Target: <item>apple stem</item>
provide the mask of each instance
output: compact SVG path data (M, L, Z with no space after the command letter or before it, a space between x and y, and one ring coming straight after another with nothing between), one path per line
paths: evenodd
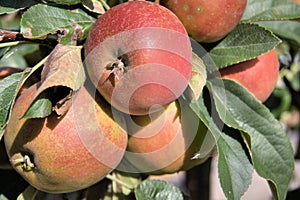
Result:
M130 190L132 190L135 188L122 181L118 179L114 176L110 174L109 174L105 176L107 177L106 178L119 184L125 187Z
M111 9L110 8L110 6L105 2L107 1L101 0L100 1L103 7L107 10Z

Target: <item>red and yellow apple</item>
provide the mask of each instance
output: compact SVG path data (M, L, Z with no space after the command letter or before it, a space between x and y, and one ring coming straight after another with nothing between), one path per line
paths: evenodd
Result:
M192 56L192 51L190 41L186 31L179 19L169 10L159 4L147 1L130 1L113 7L97 19L90 31L85 43L85 65L90 78L99 91L108 102L113 106L123 112L134 115L145 115L158 110L178 98L183 92L187 86L191 75L192 66L191 62Z
M250 60L246 61L224 68L220 70L221 77L224 78L234 80L241 84L251 92L259 101L264 102L270 96L274 89L276 85L278 79L279 69L279 63L277 54L275 49L258 57Z
M22 118L24 113L30 105L38 88L38 84L35 84L20 95L13 107L11 117L4 132L4 139L7 153L14 169L26 180L33 186L42 191L53 193L63 193L78 190L89 187L102 179L116 167L122 158L127 144L127 135L123 128L122 118L125 125L125 119L120 115L119 117L115 111L114 117L119 119L112 118L111 107L106 101L98 96L93 97L87 87L82 87L72 100L72 104L67 112L59 118L54 111L48 118L40 118L30 119Z
M172 173L182 170L188 170L194 166L204 162L212 155L211 153L214 148L215 142L214 138L205 126L188 106L183 103L176 101L167 106L165 110L146 116L132 116L127 118L128 123L127 124L129 136L127 150L123 159L117 169L122 171L126 171L132 173L144 173L154 175L158 175Z
M215 42L221 39L234 29L241 19L246 7L247 0L185 0L161 0L161 4L165 6L176 14L181 21L184 25L187 31L193 38L199 42Z

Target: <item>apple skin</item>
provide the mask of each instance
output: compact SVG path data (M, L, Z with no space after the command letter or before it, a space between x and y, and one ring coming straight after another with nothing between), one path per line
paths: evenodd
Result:
M206 43L216 42L224 37L235 28L235 27L239 22L246 8L247 0L209 0L211 1L203 0L161 0L161 4L169 9L175 13L184 25L187 31L196 41Z
M273 91L276 85L278 79L279 71L279 63L277 54L275 49L274 49L254 59L242 62L225 68L220 70L221 77L224 78L234 80L241 84L251 92L258 100L262 102L266 101Z
M127 123L129 138L126 152L123 159L117 169L123 171L127 170L127 172L134 173L143 173L151 175L158 175L174 173L183 170L187 170L206 161L211 156L215 146L215 141L213 137L206 127L185 103L179 103L176 101L170 104L162 111L153 114L149 116L135 116L127 117ZM198 160L192 158L199 154Z
M169 10L159 4L146 1L130 1L113 7L97 19L90 31L85 43L85 65L90 78L101 94L112 106L125 113L135 115L145 115L158 110L178 98L186 88L191 75L192 67L191 61L192 57L192 51L190 41L186 31L179 19ZM160 105L155 110L154 105ZM122 67L116 67L117 64Z
M122 126L116 123L112 118L110 105L103 99L96 97L97 101L92 97L86 87L82 87L78 92L72 101L72 105L67 112L59 118L54 112L47 118L26 119L21 118L33 99L34 95L38 88L38 84L35 84L20 95L13 107L12 114L5 131L4 138L7 153L14 169L30 184L39 190L50 193L64 193L78 190L89 187L102 179L116 167L121 160L125 151L127 143L127 135ZM24 159L27 156L31 161L26 163ZM95 122L99 127L94 127Z

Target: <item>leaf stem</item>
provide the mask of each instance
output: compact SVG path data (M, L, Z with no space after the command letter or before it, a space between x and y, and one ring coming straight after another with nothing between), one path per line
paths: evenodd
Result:
M105 0L99 0L105 9L108 10L110 9L110 7Z
M0 48L8 47L20 45L18 44L22 44L31 43L27 41L14 41L12 42L0 43Z
M117 183L125 187L130 190L132 190L135 188L122 181L118 179L114 176L110 174L109 174L105 176L107 177L105 178L109 178L108 179Z

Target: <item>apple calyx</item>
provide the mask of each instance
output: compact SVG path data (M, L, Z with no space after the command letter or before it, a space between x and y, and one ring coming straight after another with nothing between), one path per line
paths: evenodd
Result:
M126 67L124 63L123 61L122 63L122 58L118 59L116 61L109 63L106 67L107 70L111 70L110 74L113 74L116 79L117 77L117 80L119 80L123 74L124 73L127 71Z
M35 168L35 164L31 161L30 156L26 155L22 156L24 155L19 154L16 158L11 159L11 162L13 166L16 166L21 165L24 171L31 171Z

